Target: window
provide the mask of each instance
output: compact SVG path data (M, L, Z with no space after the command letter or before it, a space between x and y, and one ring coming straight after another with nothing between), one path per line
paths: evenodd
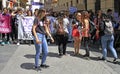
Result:
M79 2L79 0L76 0L77 5Z
M71 1L71 6L73 6L73 1Z
M120 7L119 9L120 5L120 0L114 0L114 6L115 12L118 12L120 16Z
M65 7L65 4L64 5Z
M66 6L69 7L69 3L67 1Z
M96 0L95 5L95 11L101 10L100 9L101 5L100 2L101 4L100 0Z

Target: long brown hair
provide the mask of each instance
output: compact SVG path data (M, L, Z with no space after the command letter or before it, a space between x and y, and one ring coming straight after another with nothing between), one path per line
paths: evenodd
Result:
M82 14L82 23L85 24L84 20L87 19L89 20L89 15L87 11L83 11Z
M38 18L43 19L45 15L41 14L44 12L45 13L46 12L45 9L39 9L37 15Z

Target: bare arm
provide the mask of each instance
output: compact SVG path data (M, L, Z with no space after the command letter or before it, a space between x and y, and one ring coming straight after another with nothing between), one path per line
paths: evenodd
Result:
M50 38L52 41L53 43L54 41L54 40L50 32L49 31L48 26L45 25L45 30L47 34Z
M39 41L35 28L36 30L37 25L33 25L32 28L33 35L35 36L36 42L38 44L42 43Z

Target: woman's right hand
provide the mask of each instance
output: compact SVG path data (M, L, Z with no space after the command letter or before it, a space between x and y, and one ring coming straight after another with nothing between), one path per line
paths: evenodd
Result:
M36 43L38 44L42 43L37 39L36 38Z

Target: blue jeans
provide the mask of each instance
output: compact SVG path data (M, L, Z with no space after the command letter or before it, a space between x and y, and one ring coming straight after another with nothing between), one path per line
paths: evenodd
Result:
M38 39L41 40L39 41L43 43L38 44L36 42L36 40L34 36L33 35L33 39L35 47L36 52L35 59L35 66L39 66L39 62L40 52L42 49L42 57L41 64L45 64L46 59L48 52L48 46L45 35L43 34L37 33Z
M101 37L101 42L102 48L103 58L106 59L107 55L107 48L108 46L111 51L114 57L114 58L118 58L117 53L115 49L113 43L114 45L114 36L112 35L105 35Z

